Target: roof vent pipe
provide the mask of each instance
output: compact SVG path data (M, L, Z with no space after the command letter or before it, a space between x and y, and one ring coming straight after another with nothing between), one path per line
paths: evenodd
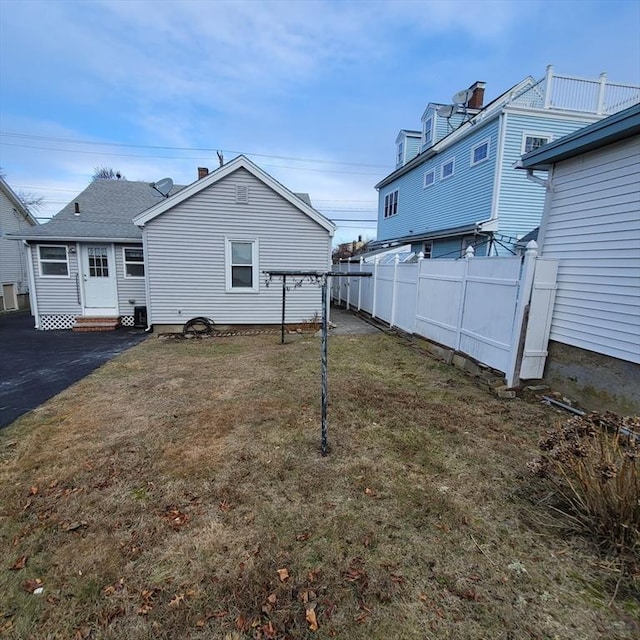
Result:
M80 207L78 202L75 202L74 205L74 215L80 215Z

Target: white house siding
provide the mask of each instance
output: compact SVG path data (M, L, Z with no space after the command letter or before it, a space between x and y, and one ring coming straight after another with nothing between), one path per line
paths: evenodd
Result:
M328 232L244 169L239 169L147 223L144 230L150 305L150 321L154 324L180 324L195 316L209 316L218 324L265 324L281 322L281 287L279 281L266 288L262 272L259 276L259 293L226 293L225 288L225 237L238 240L259 240L259 271L281 269L326 270L330 264L330 237ZM292 288L287 294L286 322L299 322L310 319L321 310L320 289L314 285L306 284L299 288ZM249 204L235 204L236 185L249 187Z
M141 245L133 245L129 244L125 245L115 244L115 251L116 270L117 280L118 304L119 315L126 317L133 317L135 306L146 306L146 297L145 282L144 278L125 278L123 247L138 247Z
M555 168L548 221L541 231L544 257L559 258L558 287L551 329L551 340L640 364L640 179L640 137L629 139L560 163Z
M16 293L20 295L28 292L27 256L22 242L5 238L5 234L16 233L27 230L31 225L17 210L15 206L0 189L0 298L2 294L2 284L13 284L16 288ZM0 311L3 306L0 302Z
M540 224L544 206L545 190L541 185L536 184L528 179L525 171L515 169L514 165L523 155L523 135L549 135L553 141L589 124L597 119L574 119L560 118L555 115L538 115L531 112L521 113L511 110L506 113L504 148L497 207L499 220L499 233L514 237L526 235ZM540 177L546 177L545 172L541 172ZM537 95L533 91L532 96Z

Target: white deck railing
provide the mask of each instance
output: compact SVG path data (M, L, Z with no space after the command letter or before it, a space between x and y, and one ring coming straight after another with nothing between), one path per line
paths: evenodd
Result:
M626 85L607 82L607 73L602 73L596 80L565 75L554 75L553 68L550 64L545 77L519 95L513 97L512 103L548 109L575 111L600 115L610 115L626 108L640 101L640 85Z

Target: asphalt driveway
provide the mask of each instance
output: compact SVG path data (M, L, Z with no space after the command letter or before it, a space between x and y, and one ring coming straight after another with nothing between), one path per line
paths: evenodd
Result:
M0 428L8 425L21 415L35 408L120 353L143 340L146 335L143 331L123 328L113 332L92 332L74 333L68 330L36 331L33 327L33 318L27 313L0 314Z

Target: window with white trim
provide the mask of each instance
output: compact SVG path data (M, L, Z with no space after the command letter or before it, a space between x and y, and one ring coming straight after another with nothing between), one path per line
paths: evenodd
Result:
M532 135L524 134L522 153L528 153L545 145L549 143L551 139L551 137L547 135L538 135L534 134Z
M143 278L145 274L143 248L141 247L123 247L123 257L125 278Z
M398 143L397 152L397 164L399 165L403 164L404 158L404 144L402 141Z
M69 265L67 249L67 245L40 245L38 248L38 253L40 269L40 275L44 277L69 277Z
M427 146L431 145L433 138L433 119L431 117L424 121L423 130L423 145Z
M226 257L226 290L230 292L258 292L259 288L258 273L258 259L257 240L237 239L226 239L226 245L225 249Z
M489 140L487 139L473 146L471 150L471 166L479 164L487 160L489 156Z
M435 183L435 171L433 168L432 170L425 172L425 173L423 177L423 188L427 188Z
M452 177L454 174L454 157L441 165L441 180L443 180Z
M388 218L397 214L398 204L398 200L399 190L395 190L385 196L384 205L384 218Z

